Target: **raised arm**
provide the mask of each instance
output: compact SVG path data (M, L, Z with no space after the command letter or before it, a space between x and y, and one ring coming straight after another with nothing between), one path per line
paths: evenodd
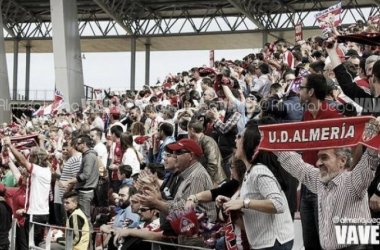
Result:
M9 167L13 175L17 182L18 182L21 177L21 174L19 170L16 166L12 160L10 160L8 164Z
M373 179L373 173L376 169L379 164L378 152L372 149L367 149L365 153L362 156L358 164L354 168L351 173L351 180L350 184L353 192L357 197L362 198L366 195L368 188ZM380 181L377 183L380 184Z
M222 85L223 90L225 95L229 101L234 102L236 99L234 95L233 95L231 90L228 86Z
M277 152L278 160L283 168L299 181L305 185L312 193L317 193L317 189L319 178L319 170L313 166L304 162L301 156L295 152Z
M31 168L31 163L26 159L22 153L13 146L9 137L5 137L4 140L4 144L9 148L16 159L21 166L26 168L29 172Z
M331 49L326 47L326 51L327 51L336 77L338 82L344 93L346 95L352 99L354 100L355 98L364 97L371 97L371 95L367 93L360 87L355 83L346 69L341 62L340 58L336 50L337 48L337 43L338 42L333 39L328 40L334 44Z

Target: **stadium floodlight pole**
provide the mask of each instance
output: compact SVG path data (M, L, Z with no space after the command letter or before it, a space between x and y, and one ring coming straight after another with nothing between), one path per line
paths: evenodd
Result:
M118 24L126 31L128 35L132 35L134 34L130 27L127 26L120 17L117 16L113 11L108 8L104 2L105 1L99 0L93 0L94 2L114 20L115 20L117 24Z

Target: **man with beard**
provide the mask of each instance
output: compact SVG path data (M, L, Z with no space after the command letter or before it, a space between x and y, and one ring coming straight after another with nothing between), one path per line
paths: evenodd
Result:
M131 204L130 200L132 196L136 194L136 190L133 186L129 185L122 185L119 190L118 197L118 204L121 209L117 212L116 216L112 218L111 222L106 225L102 225L100 228L100 231L108 234L107 238L104 240L103 244L108 244L108 249L111 250L117 249L113 244L114 234L117 234L121 229L126 227L129 228L136 228L139 224L139 215L133 212L132 212Z
M130 202L130 197L136 193L136 189L130 185L122 185L119 190L118 197L118 204L121 208L113 219L113 224L111 225L103 225L99 228L102 232L109 233L113 231L116 231L122 228L128 224L127 228L128 227L132 228L137 227L139 222L139 218L138 214L133 213L131 209Z
M283 168L305 185L310 192L316 195L318 200L318 210L320 244L323 249L368 249L363 246L348 246L344 244L338 244L335 232L335 227L337 220L342 218L359 219L367 223L371 218L367 190L373 178L373 172L379 164L379 160L377 151L369 149L364 153L359 162L352 171L347 171L350 167L352 159L351 148L339 148L337 149L330 149L320 150L317 155L318 160L316 164L317 168L310 164L304 162L299 154L295 152L277 152L278 160ZM380 118L377 118L379 124Z
M142 110L137 106L133 106L130 110L129 117L127 118L128 120L128 128L131 129L133 123L138 122L140 122L144 124L145 130L147 132L149 128L150 119L144 114L146 113L142 113Z

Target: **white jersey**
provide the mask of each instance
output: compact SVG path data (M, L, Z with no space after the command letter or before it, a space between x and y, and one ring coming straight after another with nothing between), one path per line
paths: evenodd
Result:
M108 154L106 146L102 143L99 143L95 145L94 149L97 153L100 158L101 158L103 165L104 166L106 167L107 165Z
M51 176L52 174L50 168L46 167L42 167L35 164L31 164L30 173L27 184L26 197L25 209L27 214L32 215L45 215L49 214L49 196L51 181Z

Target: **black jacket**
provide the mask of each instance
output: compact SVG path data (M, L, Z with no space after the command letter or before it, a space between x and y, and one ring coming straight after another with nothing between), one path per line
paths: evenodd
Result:
M10 206L4 201L0 201L0 246L2 245L6 245L10 244L9 239L9 232L12 226L12 210Z

